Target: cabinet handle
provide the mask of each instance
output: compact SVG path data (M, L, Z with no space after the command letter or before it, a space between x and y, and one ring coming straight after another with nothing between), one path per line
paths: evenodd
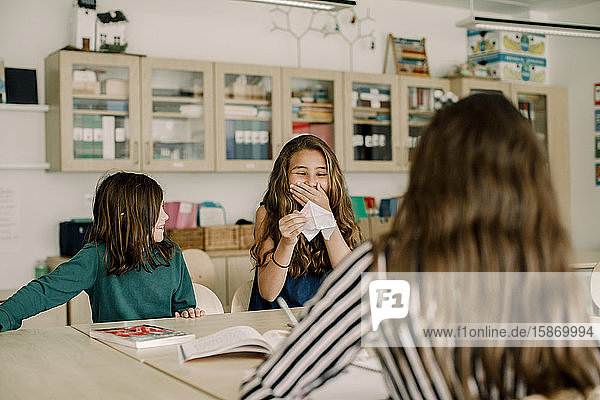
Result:
M151 160L151 155L150 142L146 142L146 151L145 158L146 164L150 164Z
M132 149L132 153L133 163L136 164L138 163L138 155L139 151L138 146L138 141L134 141L133 144Z

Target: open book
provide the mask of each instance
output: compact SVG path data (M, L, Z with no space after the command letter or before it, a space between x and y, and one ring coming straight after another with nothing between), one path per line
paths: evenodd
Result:
M234 326L236 327L227 328L215 333L180 345L180 357L183 362L193 359L228 353L245 352L252 352L268 354L272 352L278 345L290 332L286 330L271 330L261 334L253 328L248 326Z
M93 330L89 333L91 337L112 342L131 347L140 348L146 348L164 345L179 344L195 339L195 335L156 326L144 324L140 325L125 327Z

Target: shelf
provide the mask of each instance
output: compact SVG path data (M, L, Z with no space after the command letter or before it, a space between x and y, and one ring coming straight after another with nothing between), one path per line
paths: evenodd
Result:
M390 112L390 108L378 108L366 107L356 106L358 107L353 107L353 110L356 111L366 111L385 112Z
M105 100L124 101L128 101L129 99L128 95L117 95L97 94L73 94L73 98L76 99L84 99Z
M437 111L433 110L425 110L409 109L409 114L423 114L432 115Z
M203 102L203 98L199 97L186 97L164 96L153 96L152 99L153 102L163 102L186 103L195 103L195 104Z
M72 113L75 114L97 115L103 115L122 116L128 116L130 112L126 111L122 111L104 110L73 110Z
M353 122L356 126L357 124L364 125L373 125L388 126L390 125L390 121L386 121L368 120L354 120L354 122Z
M225 116L226 121L227 120L233 120L252 121L270 121L273 119L270 117L261 117L241 116Z
M429 123L409 123L408 126L411 127L423 127L427 125Z
M203 115L191 114L185 114L174 112L154 112L153 111L152 116L158 118L174 118L195 119L199 119L203 118Z
M0 164L0 170L45 170L50 168L50 167L49 163L33 163L11 164Z
M37 112L46 112L50 109L48 105L30 104L20 104L0 103L0 111L14 111Z
M292 103L292 107L296 106L297 107L318 107L329 108L333 108L333 104L331 103Z
M251 99L238 99L228 98L223 102L226 104L248 105L271 105L271 102L267 100Z
M294 123L333 123L333 121L331 118L323 119L314 118L314 119L295 118L291 121Z

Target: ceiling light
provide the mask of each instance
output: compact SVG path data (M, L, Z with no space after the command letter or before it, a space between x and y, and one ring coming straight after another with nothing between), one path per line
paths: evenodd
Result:
M357 2L354 0L240 0L243 1L248 1L252 2L265 3L273 5L299 7L327 11L337 11L344 8L355 6Z
M513 31L553 35L593 38L600 39L600 27L596 26L571 24L567 23L544 22L494 18L471 15L468 19L461 21L456 24L457 27L464 27L476 30L490 30Z

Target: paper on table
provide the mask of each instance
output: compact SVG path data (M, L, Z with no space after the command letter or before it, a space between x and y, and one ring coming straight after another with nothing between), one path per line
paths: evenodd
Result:
M306 239L310 241L321 231L325 240L329 240L329 239L336 227L336 222L332 213L317 205L310 201L308 201L303 208L301 212L308 220L302 232L306 238Z

